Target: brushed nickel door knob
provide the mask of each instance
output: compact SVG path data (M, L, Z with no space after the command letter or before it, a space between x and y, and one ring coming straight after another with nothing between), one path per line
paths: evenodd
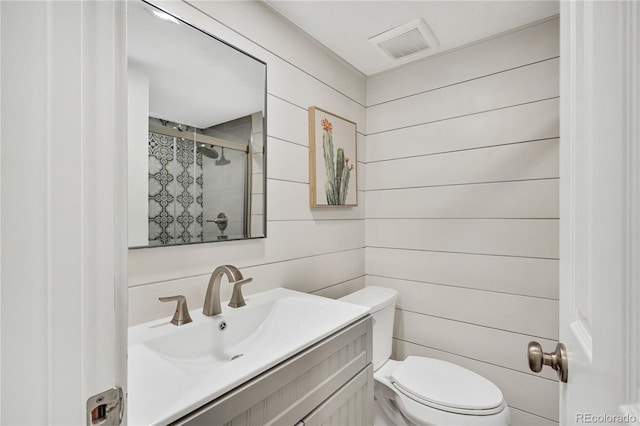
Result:
M541 371L544 365L550 366L552 368L557 372L559 380L566 383L568 379L568 360L566 348L564 344L558 343L554 352L548 353L543 352L541 345L537 342L533 341L528 344L528 354L529 366L532 371L537 373Z

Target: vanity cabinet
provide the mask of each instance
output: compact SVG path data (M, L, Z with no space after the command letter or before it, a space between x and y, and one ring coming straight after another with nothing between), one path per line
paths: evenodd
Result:
M373 386L373 367L371 363L368 366L315 409L296 426L346 426L373 425L372 416Z
M328 337L270 369L258 376L173 423L175 425L203 426L220 425L230 426L247 425L318 425L373 425L372 317L367 316Z

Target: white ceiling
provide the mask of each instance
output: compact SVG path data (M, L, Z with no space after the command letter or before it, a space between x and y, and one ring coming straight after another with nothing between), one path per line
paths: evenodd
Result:
M440 43L439 47L429 50L429 55L473 43L555 15L559 13L559 2L555 0L540 1L534 0L506 1L328 1L321 0L299 1L264 0L268 5L366 75L372 75L398 66L413 60L392 60L367 40L374 36L420 17L426 21Z

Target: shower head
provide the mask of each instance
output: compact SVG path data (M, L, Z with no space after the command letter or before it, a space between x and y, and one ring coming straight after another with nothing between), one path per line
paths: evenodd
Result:
M230 160L226 159L224 153L224 147L222 147L222 152L221 157L217 160L215 162L216 165L226 165L230 163Z
M206 157L213 159L217 159L219 156L218 152L217 152L213 146L209 146L205 144L201 143L198 143L197 149L200 153Z

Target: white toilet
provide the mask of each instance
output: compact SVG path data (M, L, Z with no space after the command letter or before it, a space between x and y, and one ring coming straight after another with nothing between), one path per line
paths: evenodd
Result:
M395 304L399 292L392 289L370 286L341 298L342 301L370 307L373 318L373 361L375 385L374 390L374 425L379 426L421 425L454 425L458 426L485 425L498 426L510 424L510 412L504 400L501 392L493 383L481 376L460 366L432 358L409 356L403 361L390 360Z

